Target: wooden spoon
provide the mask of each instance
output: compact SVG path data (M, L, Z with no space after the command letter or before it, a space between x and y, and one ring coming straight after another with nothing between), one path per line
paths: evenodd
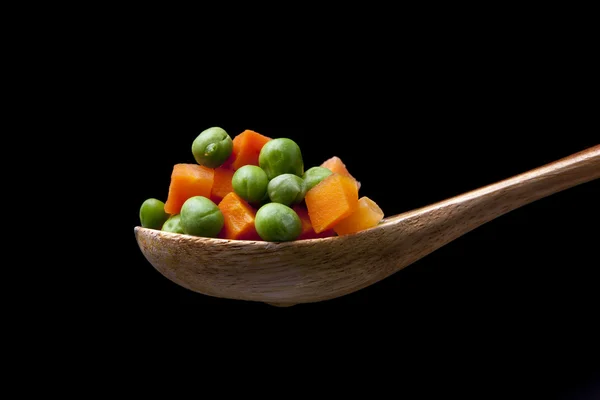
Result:
M263 302L280 306L328 300L354 292L380 281L475 228L510 211L547 196L600 177L600 144L530 171L431 205L384 219L380 225L353 235L279 243L256 241L243 241L207 238L172 233L138 227L134 228L137 243L147 260L164 276L187 289L207 295L225 298Z

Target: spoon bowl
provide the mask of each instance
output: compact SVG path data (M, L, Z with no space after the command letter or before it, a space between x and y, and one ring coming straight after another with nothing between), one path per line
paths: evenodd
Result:
M391 275L464 234L510 211L555 193L600 177L600 144L578 153L513 177L428 206L386 218L376 227L350 235L276 243L263 241L248 241L207 238L143 228L138 226L133 229L140 249L150 264L168 279L192 291L215 297L262 302L282 306L322 301L346 295L371 285Z

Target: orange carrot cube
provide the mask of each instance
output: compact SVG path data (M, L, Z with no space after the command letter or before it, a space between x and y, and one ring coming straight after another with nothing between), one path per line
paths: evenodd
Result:
M311 223L315 232L319 233L332 228L341 220L352 214L358 207L358 188L354 179L350 177L336 173L333 173L307 192L305 196L305 201L308 211Z
M214 169L196 164L179 163L174 165L171 176L167 200L164 207L165 211L170 214L178 214L184 202L189 198L195 196L202 196L210 198L212 188L214 180Z
M332 229L340 236L354 233L371 228L379 224L379 222L383 219L384 214L380 207L376 203L366 196L362 196L358 202L358 207L356 211L347 217L338 222Z
M219 236L220 238L242 240L261 240L255 228L255 217L256 211L244 200L234 192L230 192L222 199L218 206L222 213L224 218L224 224Z

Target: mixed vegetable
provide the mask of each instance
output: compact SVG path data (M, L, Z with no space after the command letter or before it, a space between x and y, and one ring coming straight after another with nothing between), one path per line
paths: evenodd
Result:
M321 238L355 233L378 225L385 215L376 202L365 196L359 197L360 182L353 177L339 157L334 156L319 165L305 169L301 150L296 142L288 138L270 138L248 129L233 138L221 127L212 127L201 132L192 143L192 152L196 163L182 163L173 165L166 202L153 198L146 199L140 207L139 218L142 227L195 236L241 240L259 240L277 242Z

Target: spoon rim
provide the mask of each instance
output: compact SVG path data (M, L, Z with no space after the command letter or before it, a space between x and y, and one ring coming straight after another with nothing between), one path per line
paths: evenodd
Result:
M215 238L176 233L149 228L145 228L141 226L135 226L134 229L135 234L147 232L165 239L172 240L176 240L189 242L206 243L212 243L221 245L226 244L231 244L247 246L254 246L258 245L263 246L267 245L280 247L293 246L297 246L305 243L326 242L330 242L341 239L345 236L349 236L350 235L337 236L333 236L322 238L314 238L281 242L260 240L245 240L235 239ZM359 234L360 232L355 233Z
M261 240L245 240L235 239L215 238L170 232L157 229L147 228L137 225L133 228L136 235L143 232L152 232L156 235L169 240L184 240L187 242L212 243L221 245L226 244L231 244L247 246L254 246L258 245L264 247L265 245L281 247L295 247L305 245L313 245L316 243L326 243L360 237L371 233L376 230L380 230L393 221L397 221L397 217L407 213L403 213L392 216L383 218L378 225L361 231L350 234L332 236L321 238L313 238L280 242Z

